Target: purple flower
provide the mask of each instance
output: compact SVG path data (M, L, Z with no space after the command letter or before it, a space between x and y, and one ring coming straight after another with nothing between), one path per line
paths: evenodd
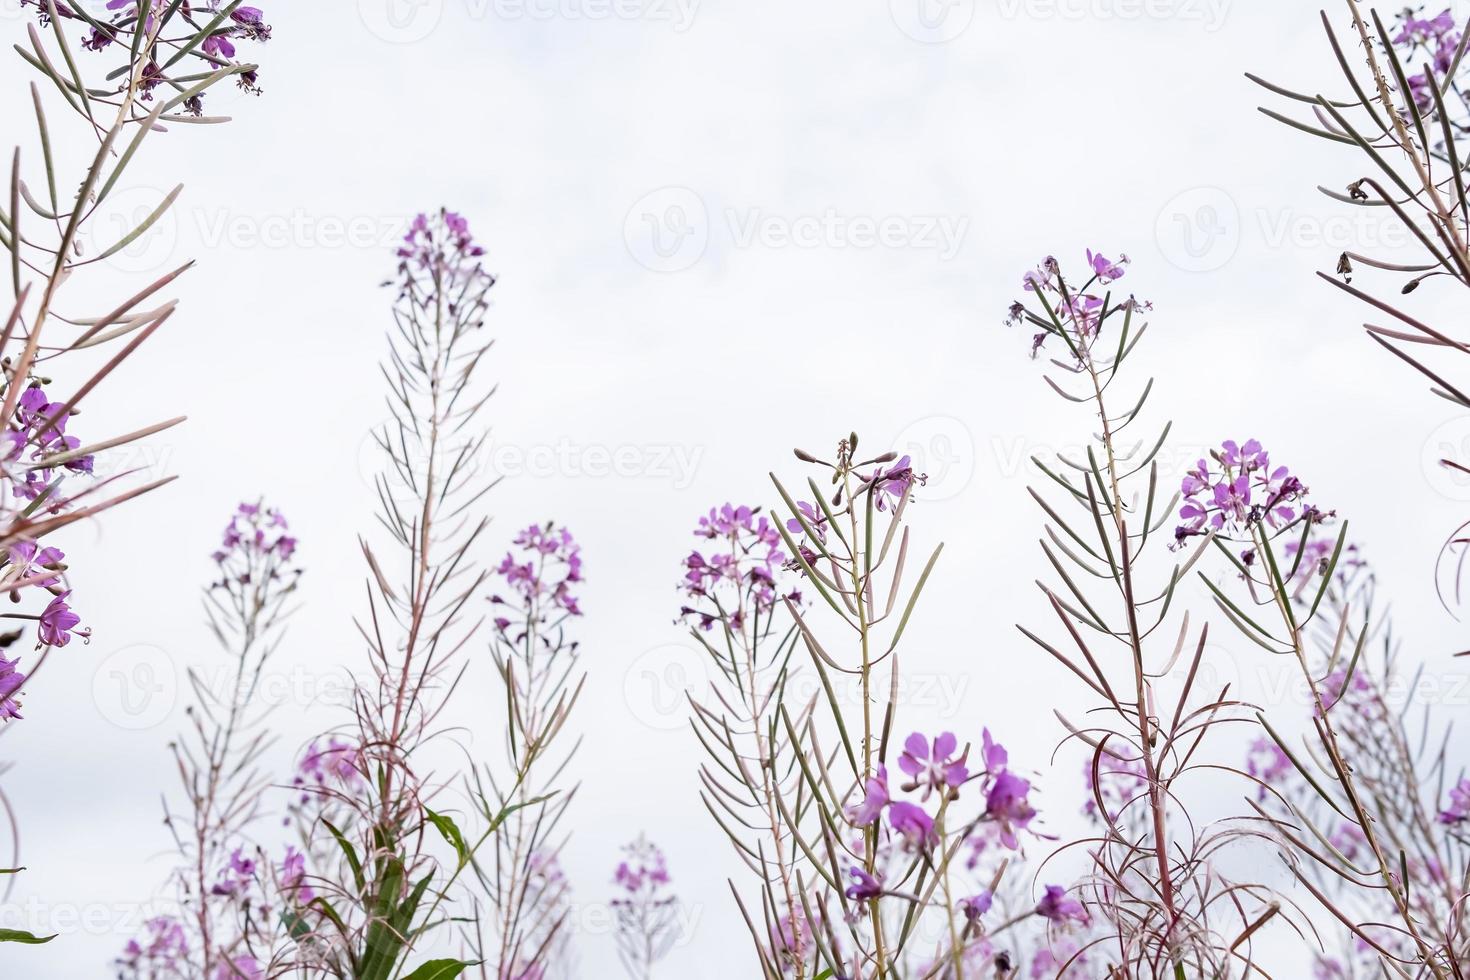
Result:
M1066 889L1057 885L1048 885L1043 897L1036 907L1035 912L1053 923L1064 924L1071 922L1086 924L1089 920L1089 915L1081 902L1067 893Z
M357 747L332 735L323 747L319 747L317 740L311 742L299 762L293 784L304 791L300 801L305 802L309 797L311 789L325 787L332 781L350 789L358 787L363 780L361 754Z
M877 510L885 511L890 501L895 505L907 495L914 484L923 485L927 483L927 474L915 474L909 455L904 455L885 470L880 466L873 474L862 478L874 495L874 504Z
M1106 817L1109 821L1116 821L1121 813L1137 797L1137 791L1147 784L1146 768L1142 759L1122 760L1114 758L1105 752L1095 759L1089 758L1084 762L1083 769L1087 799L1082 812L1093 819L1098 819L1097 799L1101 797ZM1098 781L1094 786L1094 762L1096 762Z
M70 642L72 633L80 623L80 617L71 610L65 600L71 595L69 590L56 595L43 611L39 618L38 628L39 640L38 645L47 645L55 647L64 647ZM84 638L90 637L90 632L83 630L76 633Z
M1258 789L1258 799L1264 800L1268 794L1267 785L1278 783L1290 774L1294 767L1286 753L1273 741L1265 738L1258 738L1251 745L1248 752L1246 762L1248 774L1258 780L1261 784Z
M986 803L986 816L997 823L1001 831L1000 838L1004 845L1013 850L1019 849L1019 841L1015 831L1027 828L1037 812L1028 802L1030 782L1004 770L995 776L988 793Z
M160 915L145 922L146 935L142 941L137 939L129 940L117 961L118 965L126 968L141 976L170 976L181 975L187 966L188 946L184 929L179 920Z
M1129 260L1126 254L1120 254L1119 260L1115 262L1108 259L1101 253L1095 253L1089 248L1086 252L1088 263L1091 267L1094 274L1102 284L1107 284L1122 277Z
M1446 807L1439 815L1440 822L1444 824L1458 824L1470 819L1470 779L1463 779L1449 791L1449 801Z
M975 922L990 910L993 902L993 893L987 890L973 896L962 899L958 905L962 913L970 922Z
M40 548L34 541L23 541L11 546L9 554L10 563L15 570L13 581L18 582L30 578L36 578L31 584L47 589L57 584L59 580L57 576L47 576L45 572L64 567L65 554L59 549L52 547Z
M256 877L256 864L254 860L245 856L243 847L237 847L232 853L226 867L220 871L219 879L211 888L211 894L227 897L237 895L247 890Z
M9 660L0 655L0 720L21 719L20 709L21 705L15 696L26 681L28 676L18 670L19 659Z
M664 854L660 848L641 837L623 848L627 856L616 868L614 880L628 896L657 893L671 882Z
M779 597L799 602L799 594L794 591L778 596L777 575L785 560L778 528L755 509L728 503L700 518L694 532L695 536L714 542L705 552L694 550L685 560L684 593L698 603L681 608L681 616L697 618L702 629L711 629L715 623L723 623L733 631L742 631L750 614L769 614Z
M1035 357L1047 338L1054 334L1064 334L1074 357L1085 358L1102 330L1103 319L1117 312L1129 312L1152 309L1152 304L1133 297L1105 308L1103 296L1084 292L1064 278L1057 260L1049 255L1035 270L1024 274L1023 285L1025 290L1038 296L1045 306L1033 312L1023 302L1012 303L1006 321L1009 326L1025 320L1044 328L1033 337L1031 354ZM1087 249L1086 259L1091 281L1106 285L1122 277L1129 261L1126 255L1120 255L1117 261L1108 259L1104 254Z
M583 581L580 547L567 528L549 522L529 526L517 534L511 543L520 553L508 551L495 570L516 597L520 608L515 616L501 615L494 619L503 634L518 621L524 628L513 640L518 643L533 627L538 633L563 617L582 615L577 597L572 594L572 588ZM509 606L508 600L498 595L491 597L492 604Z
M877 898L884 892L880 881L861 867L854 865L849 869L849 875L855 879L853 884L848 886L845 893L848 898L858 901L865 901Z
M883 809L890 801L887 779L886 767L880 766L876 774L867 779L864 789L864 797L862 801L848 807L845 812L848 820L856 826L863 827L869 826L880 818Z
M937 841L933 819L919 806L910 802L894 801L888 808L890 824L894 831L903 836L912 846L929 846Z
M1297 518L1295 503L1307 495L1308 489L1284 467L1272 467L1268 455L1257 440L1252 439L1241 445L1231 440L1224 441L1220 450L1212 454L1213 460L1202 459L1183 478L1180 488L1184 501L1179 512L1180 524L1175 531L1176 547L1188 538L1212 530L1226 537L1247 537L1256 524L1263 523L1274 529Z
M293 847L288 846L280 867L280 883L282 892L302 905L309 904L315 897L315 890L304 882L305 876L305 857Z
M903 788L908 791L923 787L922 799L927 800L932 789L953 793L969 776L964 755L955 760L951 759L957 747L957 740L952 732L941 733L933 742L932 751L928 741L922 734L914 731L908 738L898 764L900 769L912 778Z
M234 957L220 964L215 972L213 980L265 980L265 973L256 959L248 955L242 955Z

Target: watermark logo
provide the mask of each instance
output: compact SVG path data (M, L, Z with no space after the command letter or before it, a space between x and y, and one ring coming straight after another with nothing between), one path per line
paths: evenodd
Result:
M1454 465L1448 465L1445 461L1470 469L1470 416L1459 416L1439 425L1427 438L1421 450L1421 467L1427 483L1443 497L1456 501L1470 501L1470 474Z
M1155 236L1159 250L1168 261L1180 269L1191 272L1206 272L1220 269L1233 258L1240 244L1241 236L1240 212L1233 198L1219 187L1198 187L1181 192L1169 200L1160 211L1156 221Z
M109 655L99 663L93 676L92 689L94 704L105 719L120 728L136 731L151 729L169 718L178 700L180 684L178 667L167 652L155 646L140 644L123 648Z
M639 264L655 272L675 272L690 268L703 256L709 240L709 218L703 199L692 190L682 187L666 187L654 191L639 199L627 213L624 224L624 239L630 253Z
M708 654L692 645L678 644L665 644L646 651L636 658L625 673L623 687L624 699L632 715L647 727L660 731L670 731L682 728L687 724L690 709L688 701L691 697L703 704L710 685Z
M359 17L369 32L383 41L394 44L409 44L424 40L436 30L443 18L445 9L445 0L358 0Z
M962 248L971 223L968 215L901 213L875 214L846 213L832 206L817 212L783 213L752 206L727 208L713 216L702 197L687 187L670 186L648 193L632 206L624 219L624 239L630 255L641 265L654 272L679 272L698 264L714 237L732 249L796 249L928 251L943 261L953 260Z
M914 472L927 475L926 484L914 488L915 498L930 502L946 500L959 495L970 483L974 476L976 456L973 434L963 421L952 416L934 415L914 421L906 426L892 442L892 450L902 456L909 455Z
M889 0L890 14L897 27L912 40L927 44L940 44L954 40L966 31L974 19L976 8L975 0Z

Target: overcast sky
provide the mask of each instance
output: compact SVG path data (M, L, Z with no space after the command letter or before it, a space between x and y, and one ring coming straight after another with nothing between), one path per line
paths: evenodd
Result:
M598 917L620 844L644 831L663 844L693 926L663 975L728 980L753 974L724 880L737 865L696 798L697 750L674 705L705 668L676 624L678 567L699 512L725 500L771 503L768 469L792 471L791 446L827 452L846 431L913 454L932 479L911 513L918 542L947 546L909 637L908 667L929 684L899 727L950 727L967 740L987 726L1041 774L1042 802L1064 831L1083 800L1074 758L1048 763L1061 732L1050 709L1086 705L1082 693L1012 627L1043 622L1038 514L1025 493L1028 455L1081 445L1091 420L1046 390L1024 333L1001 325L1023 271L1049 252L1076 262L1087 246L1134 259L1124 284L1157 307L1135 371L1157 373L1153 413L1176 420L1169 460L1180 470L1206 445L1256 436L1344 516L1386 582L1409 653L1443 667L1464 634L1433 598L1431 569L1439 543L1464 514L1470 488L1426 462L1470 441L1470 426L1361 334L1362 309L1314 277L1344 248L1398 249L1403 235L1316 194L1360 175L1356 159L1263 118L1249 69L1308 91L1338 90L1314 7L1253 0L323 0L264 8L276 36L260 53L264 96L211 95L232 126L182 129L152 142L116 198L131 213L182 179L177 214L120 261L135 277L198 258L179 288L184 310L111 380L78 423L108 430L185 413L191 417L127 460L180 481L71 536L76 606L96 637L60 651L29 690L26 716L0 743L29 866L3 924L65 933L47 948L3 955L28 978L102 977L168 870L159 794L174 789L166 744L183 722L182 671L219 668L197 601L217 535L235 502L263 494L289 515L301 541L304 604L280 658L279 763L341 714L327 700L342 667L365 662L350 620L363 609L363 567L354 536L372 520L370 429L385 417L379 375L393 242L412 213L446 205L468 216L495 272L494 436L494 558L518 525L556 518L582 540L587 574L581 635L591 681L575 724L587 735L566 865L585 914L578 939L588 978L613 950ZM498 715L484 674L459 707L479 749L498 754ZM0 131L30 135L20 60L0 57ZM1258 651L1217 625L1218 671L1260 683ZM0 0L5 35L23 36L16 0Z

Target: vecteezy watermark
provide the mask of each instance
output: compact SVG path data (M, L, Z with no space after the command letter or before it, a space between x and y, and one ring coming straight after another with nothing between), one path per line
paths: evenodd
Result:
M493 480L502 478L623 480L640 480L662 483L679 492L692 486L706 447L679 443L583 443L564 437L554 442L526 444L491 442L476 448L471 440L445 439L435 443L436 460L426 459L430 449L419 440L400 440L396 423L389 421L366 434L358 447L358 472L365 485L383 489L395 500L415 500L423 488L410 474L433 471L443 475L455 469L455 479ZM384 453L389 450L397 457L409 456L407 467L390 463Z
M976 4L975 0L889 0L890 14L895 24L907 36L922 43L939 44L954 40L964 33L974 19Z
M1168 20L1201 23L1206 32L1213 32L1223 26L1232 0L997 0L997 8L1001 17L1007 19L1030 18L1081 21L1114 21L1129 22L1151 20Z
M491 444L488 455L489 469L497 477L529 477L537 479L566 478L651 480L666 483L673 489L682 491L691 486L704 453L704 447L679 444L632 443L611 446L599 444L583 444L564 438L555 443L526 446L505 443Z
M1241 238L1241 223L1239 210L1233 198L1219 187L1198 187L1181 192L1169 200L1159 212L1155 227L1156 242L1163 256L1176 267L1189 272L1207 272L1221 268L1231 260L1239 247Z
M336 214L296 208L288 212L250 213L222 207L191 207L177 199L166 210L158 211L168 193L148 186L133 186L114 191L100 203L92 218L80 227L78 244L84 255L94 257L108 253L107 263L121 271L136 274L157 273L182 262L181 243L207 250L300 249L358 249L382 252L397 244L410 217L403 214Z
M1336 251L1375 251L1401 249L1418 244L1411 231L1383 208L1349 208L1323 214L1287 209L1258 208L1244 217L1232 196L1218 187L1197 187L1181 192L1170 199L1158 213L1155 230L1156 242L1163 256L1176 267L1191 272L1207 272L1221 268L1233 259L1247 234L1270 250L1327 248Z
M709 655L691 642L686 644L665 644L648 650L639 655L625 672L623 686L624 701L632 715L640 722L650 728L661 731L670 731L682 728L688 723L690 698L703 702L711 683Z
M892 450L902 456L909 455L913 470L928 477L924 485L915 487L916 498L929 502L951 499L961 493L969 484L974 476L976 456L973 434L964 422L952 416L932 415L909 423L891 443Z
M1421 468L1427 483L1437 492L1448 499L1456 501L1470 501L1470 474L1458 467L1470 468L1470 416L1461 415L1446 421L1430 433L1421 450Z
M98 711L106 720L120 728L139 731L155 727L169 718L178 700L181 686L179 668L171 656L161 648L147 644L139 644L120 649L104 658L95 669L92 685L93 699Z
M676 33L686 32L693 24L700 0L453 0L453 9L464 14L472 22L492 20L504 22L528 21L539 22L563 21L576 22L620 21L666 24ZM442 25L452 5L445 0L358 0L359 17L369 33L388 43L407 44L425 40Z
M952 260L962 247L971 222L967 215L927 214L847 214L831 206L818 213L786 214L755 207L726 208L713 221L702 197L687 187L669 186L644 195L629 209L624 222L624 239L630 255L642 266L656 272L676 272L692 267L703 257L713 235L734 249L803 249L909 250L934 252L941 262Z

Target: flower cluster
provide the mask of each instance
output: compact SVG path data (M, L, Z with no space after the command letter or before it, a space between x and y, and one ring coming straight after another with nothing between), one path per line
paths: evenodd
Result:
M187 967L189 948L184 927L178 920L167 916L158 916L146 921L144 938L129 940L116 963L122 980L149 980L153 978L183 976Z
M570 593L573 586L583 581L580 548L567 528L548 523L531 525L516 535L512 543L521 553L519 558L509 550L496 569L521 606L518 618L523 624L532 619L542 626L553 616L581 616L578 599ZM496 627L504 633L512 626L513 620L504 614L495 618ZM493 595L490 602L502 606L510 606L509 600L499 595Z
M1398 32L1392 39L1393 45L1398 48L1406 70L1413 64L1429 62L1429 70L1408 77L1410 93L1420 112L1428 112L1433 109L1435 100L1430 86L1440 82L1448 73L1453 65L1454 56L1460 42L1460 36L1453 13L1448 8L1433 17L1422 17L1409 7L1399 14Z
M1449 791L1447 804L1439 815L1440 822L1449 825L1460 824L1470 820L1470 779L1461 779L1459 783Z
M225 580L247 585L258 578L262 568L290 561L296 552L297 540L288 533L288 521L277 508L241 502L223 532L221 546L210 556L221 568Z
M167 79L159 59L166 65L187 55L204 70L213 71L223 67L235 67L238 85L247 91L259 94L258 71L254 64L242 65L236 62L236 42L263 43L271 40L272 30L260 8L241 4L231 5L220 0L185 0L173 11L170 0L108 0L106 21L83 9L80 0L53 0L57 16L65 20L81 20L89 29L81 44L90 51L101 52L116 44L130 51L134 46L134 37L141 25L144 43L138 45L147 59L142 74L144 98ZM43 22L49 19L48 0L20 0L21 6L34 6ZM202 114L202 96L195 95L186 102L186 108L195 116ZM160 47L177 53L165 56Z
M415 217L396 252L402 273L419 272L437 278L443 283L452 283L464 277L480 274L480 260L485 254L484 248L475 241L466 219L458 213L442 209L434 217L422 212Z
M882 766L863 783L861 800L846 807L845 814L854 826L864 828L878 823L886 811L890 828L908 847L931 848L937 841L934 818L923 805L937 789L941 804L959 799L961 787L972 779L966 763L967 751L956 756L957 739L951 732L942 733L931 742L917 731L907 738L898 766L910 778L897 788L906 793L919 793L918 802L893 798L887 768ZM974 841L979 848L994 840L1013 852L1021 847L1017 832L1028 829L1037 812L1029 802L1030 782L1010 771L1007 749L992 740L988 729L983 732L982 756L986 767L977 777L984 810L974 829Z
M1037 355L1049 335L1063 336L1074 357L1080 360L1100 334L1104 319L1116 311L1148 311L1153 305L1130 296L1122 303L1109 304L1106 291L1099 296L1094 287L1108 286L1124 276L1130 260L1124 253L1114 260L1088 248L1085 256L1090 275L1080 287L1066 280L1057 259L1049 255L1034 269L1024 274L1022 284L1025 291L1036 296L1044 309L1039 313L1028 309L1024 302L1012 302L1006 321L1008 327L1023 322L1041 328L1032 340L1032 357Z
M1192 536L1214 531L1228 538L1246 536L1261 522L1275 530L1294 520L1299 513L1294 504L1307 496L1308 488L1284 466L1272 467L1269 456L1259 441L1252 439L1241 445L1232 440L1226 440L1218 451L1212 451L1210 459L1200 459L1182 480L1181 491L1184 501L1178 515L1181 522L1175 532L1176 547ZM1314 516L1318 512L1307 510L1307 516Z
M356 747L332 735L327 738L325 745L319 746L317 739L312 741L299 761L293 784L296 788L307 789L335 784L354 787L362 781L361 754Z
M55 478L70 473L92 474L94 463L93 455L71 455L81 445L77 438L65 432L71 414L63 403L51 402L41 385L32 385L19 397L14 417L5 432L4 465L12 484L12 496L32 501L46 496L48 510L59 511L65 502L54 498L58 484Z
M1258 784L1258 799L1265 800L1270 791L1268 787L1279 783L1293 772L1294 767L1286 753L1272 740L1262 737L1254 740L1250 746L1246 758L1246 771Z
M1108 823L1116 822L1141 796L1140 790L1147 786L1146 766L1141 758L1122 759L1102 751L1095 757L1089 757L1083 764L1084 782L1087 797L1082 813L1095 820L1105 818ZM1103 804L1099 810L1098 800Z
M692 617L706 631L717 622L724 622L731 630L740 631L751 614L768 614L778 598L776 573L785 561L779 530L757 508L727 503L699 519L694 535L712 542L705 550L693 550L684 562L686 570L682 587L688 597L699 601L698 608L686 605L679 610L682 617ZM799 602L799 594L793 591L784 597Z
M9 592L14 602L23 601L23 593L28 589L43 591L51 597L37 618L37 646L65 647L75 634L85 640L90 637L90 630L79 630L80 618L69 606L71 591L63 586L59 575L67 569L64 552L54 547L42 547L31 541L22 541L12 545L0 570L0 587ZM0 719L6 716L0 709Z

